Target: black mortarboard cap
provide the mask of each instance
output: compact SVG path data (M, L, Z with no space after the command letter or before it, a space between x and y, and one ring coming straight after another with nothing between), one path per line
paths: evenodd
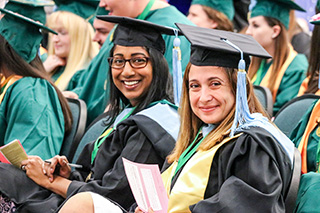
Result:
M238 68L238 64L240 59L241 59L241 55L239 51L228 44L224 40L229 41L234 44L242 50L244 59L248 68L250 61L249 56L255 56L265 58L271 58L267 51L251 36L237 33L193 26L182 24L178 24L176 24L180 30L191 43L191 51L190 62L197 66L217 66L234 68Z
M127 17L115 16L106 15L102 16L97 16L97 18L108 22L117 23L118 25L114 33L113 38L113 43L118 45L125 46L145 46L151 48L157 49L159 51L164 54L166 47L165 42L163 39L161 34L175 35L175 31L177 32L180 30L173 28L159 25L143 20L136 19Z

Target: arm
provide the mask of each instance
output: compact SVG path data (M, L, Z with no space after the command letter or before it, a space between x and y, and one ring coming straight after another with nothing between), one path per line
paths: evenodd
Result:
M192 212L264 212L267 210L270 212L285 212L284 205L285 194L291 175L291 167L288 159L274 141L269 144L270 138L264 138L259 142L250 136L241 136L237 141L226 145L218 154L215 159L211 168L210 177L205 195L205 199L190 207Z

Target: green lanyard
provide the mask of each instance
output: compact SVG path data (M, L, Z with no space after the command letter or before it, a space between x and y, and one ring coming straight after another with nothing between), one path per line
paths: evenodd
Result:
M176 174L186 163L193 155L196 151L197 149L200 145L205 137L204 137L199 141L198 142L194 147L194 145L197 141L199 136L202 131L202 127L201 127L198 132L194 140L193 141L181 155L179 158L178 162L177 167L174 174L172 178L174 178Z
M108 132L104 137L100 137L96 140L94 144L94 148L92 152L91 160L91 164L93 163L99 149L99 148L101 145L110 134L115 128L115 127L114 125L111 129L110 126L108 126L102 135L106 132L108 131ZM128 118L132 113L135 109L135 106L131 111L124 116L118 123L119 123Z
M144 20L145 20L145 19L147 16L149 12L155 1L156 0L150 0L149 2L143 11L137 18L137 19Z
M256 79L253 84L255 85L259 85L261 83L262 79L263 69L264 71L265 60L262 60L262 61L258 70L256 74Z

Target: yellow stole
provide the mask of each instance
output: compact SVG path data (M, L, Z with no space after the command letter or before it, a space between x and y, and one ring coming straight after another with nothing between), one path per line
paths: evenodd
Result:
M308 78L305 78L301 85L297 96L299 96L304 95L306 90L307 90L309 81L310 80L310 76L306 77ZM316 95L320 95L320 90L319 90L314 94Z
M315 105L312 111L307 125L305 131L299 144L298 150L300 151L301 155L301 160L302 160L301 164L301 169L303 174L307 173L307 148L309 136L311 132L315 129L320 121L320 101L318 101Z
M286 60L279 71L275 82L273 91L271 91L272 93L273 98L273 102L275 102L277 93L282 79L284 74L288 67L296 56L297 54L297 53L290 44L289 47L289 52L288 56ZM260 86L268 87L269 81L269 80L271 77L271 72L273 65L273 63L269 68L266 74L262 80L260 84Z
M0 104L1 104L5 94L7 90L13 83L22 78L22 76L16 75L12 75L7 78L6 78L3 76L0 80L0 88L3 88L4 87L3 91L0 95Z
M162 177L164 184L166 190L169 198L168 208L168 212L172 213L175 212L190 212L189 206L194 204L204 199L204 196L208 181L211 165L216 152L222 145L240 136L243 133L241 133L231 138L226 138L221 142L210 149L205 151L197 151L190 159L185 165L181 172L172 189L170 193L171 181L176 169L177 165L177 161L173 162L171 166L164 172L162 173Z

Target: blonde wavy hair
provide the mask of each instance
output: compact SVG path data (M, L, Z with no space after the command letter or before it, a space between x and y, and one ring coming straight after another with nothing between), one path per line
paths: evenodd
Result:
M199 130L203 123L193 112L190 105L189 94L189 77L190 69L192 65L189 63L186 68L183 81L181 102L179 110L180 118L180 127L179 136L174 149L168 157L168 162L171 163L178 160L180 156L183 152L192 142L196 136ZM197 150L208 150L216 144L220 142L229 135L229 130L233 123L235 111L235 105L230 112L222 122L212 131L208 135L203 141ZM251 113L258 112L262 114L267 117L265 111L260 103L254 93L252 83L247 83L247 91L248 105ZM226 73L228 77L234 97L236 97L237 79L237 69L229 68L222 68ZM247 78L247 82L251 81Z
M54 28L60 23L68 32L71 41L70 50L64 72L60 77L59 82L56 82L57 87L62 91L66 88L70 80L74 74L78 71L87 67L91 60L95 57L99 50L99 47L97 43L92 41L94 34L94 30L90 23L79 16L67 11L58 11L53 13L48 17L47 22L48 27ZM52 40L52 36L49 36L48 49L48 55L55 54L54 46ZM50 74L53 75L54 71Z

